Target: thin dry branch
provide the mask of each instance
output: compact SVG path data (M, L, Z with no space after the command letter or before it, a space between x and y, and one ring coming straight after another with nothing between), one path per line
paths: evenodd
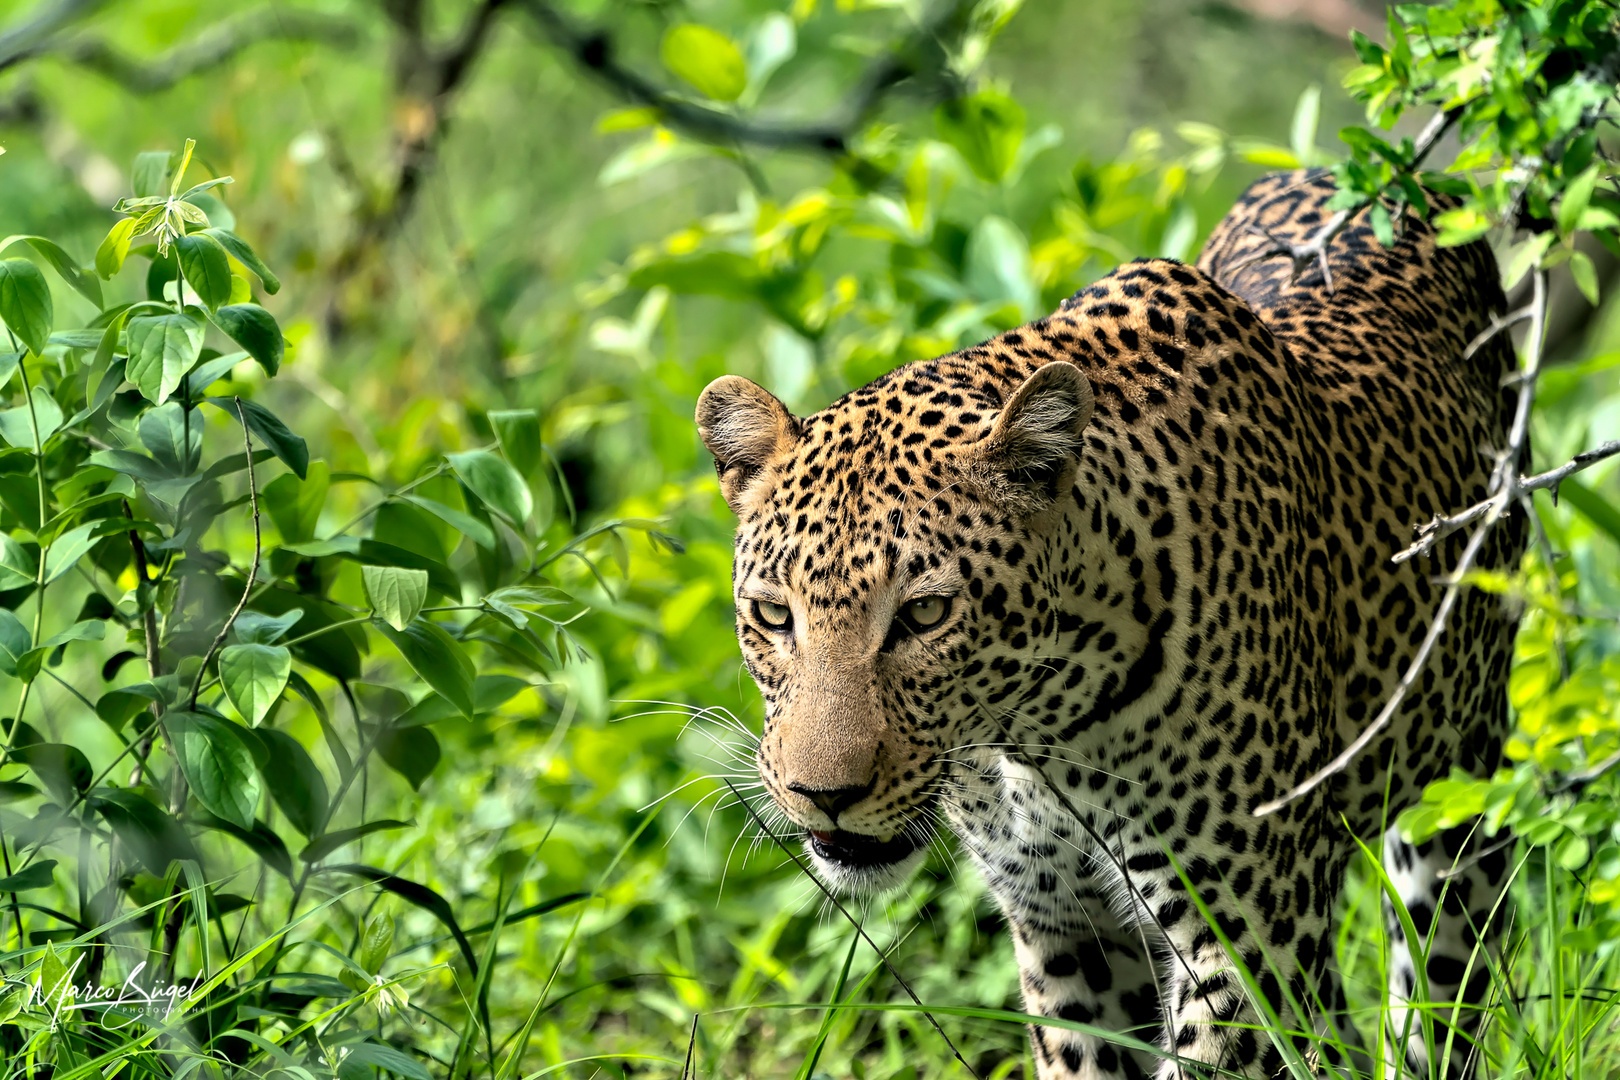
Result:
M1470 520L1479 520L1446 584L1446 588L1426 634L1399 683L1377 716L1350 744L1321 769L1283 795L1256 808L1255 816L1266 816L1315 789L1340 772L1387 727L1418 680L1445 630L1465 584L1465 579L1490 532L1514 504L1520 493L1518 468L1524 454L1537 383L1546 319L1546 272L1539 269L1533 272L1531 329L1527 340L1525 361L1520 372L1518 401L1506 445L1498 454L1489 484L1490 496Z
M699 103L658 85L616 57L612 37L605 29L576 27L546 0L520 0L521 5L548 39L625 100L658 110L663 125L699 141L729 146L745 145L839 155L846 152L851 138L894 87L911 78L924 75L948 79L944 40L959 25L972 5L970 0L940 0L910 33L870 66L855 87L827 119L790 123L755 121Z
M223 66L249 47L268 41L308 41L348 48L359 41L359 32L349 22L313 11L265 6L210 26L192 39L148 60L130 57L99 36L66 37L55 36L37 40L0 58L0 70L27 60L48 56L94 71L133 93L150 94L166 90L188 77Z
M397 138L395 171L382 196L364 210L353 236L333 262L332 277L339 284L359 269L367 254L389 238L408 219L425 181L437 161L439 148L448 132L451 106L488 42L497 16L508 0L484 0L469 15L448 46L436 47L426 39L420 5L412 2L387 6L398 34L394 95L419 107L406 111L412 120L402 128ZM335 310L328 320L334 330L338 328ZM334 298L340 290L334 285Z
M1533 313L1531 306L1527 305L1510 312L1494 317L1489 325L1474 338L1465 349L1462 355L1464 361L1471 359L1480 349L1498 334L1512 326L1531 317Z
M1392 558L1392 562L1399 563L1430 552L1439 541L1489 513L1492 506L1499 502L1499 497L1491 497L1454 515L1439 517L1420 527L1418 540ZM1518 478L1513 485L1516 494L1551 489L1556 493L1557 485L1566 478L1620 453L1620 441L1610 440L1591 450L1579 454L1563 465L1534 476Z
M1240 272L1254 264L1278 257L1287 257L1292 261L1291 284L1314 262L1320 268L1326 292L1332 294L1333 286L1327 250L1334 239L1351 220L1355 210L1347 209L1337 212L1305 242L1297 243L1278 236L1263 226L1251 225L1248 230L1269 240L1271 245L1237 266L1233 273ZM1413 171L1419 167L1439 140L1461 114L1459 108L1437 112L1426 124L1415 141L1412 161L1408 167Z
M52 7L42 10L29 19L0 33L0 72L35 54L39 46L64 26L94 12L98 8L105 5L106 0L67 0Z

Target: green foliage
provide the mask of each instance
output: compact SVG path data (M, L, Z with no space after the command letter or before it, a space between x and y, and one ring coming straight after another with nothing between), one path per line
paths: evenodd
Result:
M1124 258L1188 256L1257 169L1332 163L1317 138L1353 117L1346 102L1310 87L1345 49L1216 4L964 5L917 43L909 7L730 0L700 9L619 8L572 53L542 44L528 4L501 8L463 99L431 85L478 5L439 4L416 26L402 5L322 4L360 30L349 45L268 40L301 15L107 4L50 64L26 66L29 98L50 108L50 139L18 131L1 163L0 315L19 337L0 358L0 672L16 695L0 779L0 966L17 990L0 992L0 1075L69 1074L395 1076L679 1075L691 1039L692 1075L933 1077L958 1067L868 947L750 830L724 781L749 798L757 701L739 668L729 606L730 521L689 425L696 392L723 370L752 374L804 412L906 360L935 355L1040 314ZM1613 774L1581 780L1614 749L1607 669L1620 641L1597 615L1620 610L1614 474L1600 465L1541 502L1556 562L1491 586L1534 607L1515 671L1517 768L1488 782L1437 786L1407 824L1419 834L1487 799L1533 840L1517 884L1527 945L1492 973L1503 993L1488 1074L1608 1074L1617 1060L1602 997L1615 961L1595 959L1612 924ZM1508 220L1497 183L1543 185L1518 218L1541 230L1507 256L1509 278L1574 258L1573 235L1607 229L1613 185L1550 133L1606 48L1579 3L1402 7L1407 51L1372 119L1467 100L1453 127L1495 156L1445 173L1383 135L1352 136L1340 182L1399 222L1407 175L1456 184L1488 223ZM1029 1070L1010 946L970 870L941 856L906 890L858 916L984 1076ZM1604 356L1546 371L1534 424L1538 458L1552 465L1613 430L1617 364ZM205 987L170 1015L116 1006L73 1011L52 1031L39 986L119 984L144 959L148 978ZM1339 952L1368 1033L1387 1009L1377 874L1366 872ZM265 38L147 99L110 69L77 70L99 33L119 55L184 66L193 34ZM683 108L777 132L827 108L841 151L780 154L683 125ZM134 162L118 222L106 215L89 149ZM889 60L909 77L876 105L843 96ZM616 59L665 98L621 98L591 59ZM209 156L143 150L200 129ZM394 168L411 168L416 204L397 198ZM1474 63L1486 76L1436 88ZM241 184L186 187L231 171Z
M97 892L80 894L77 917L40 909L59 929L33 928L13 898L17 943L0 962L35 966L41 992L6 1000L0 1043L9 1059L73 1064L156 1039L177 1013L236 1028L238 1067L295 1066L329 1076L333 1052L404 1076L429 1076L416 1058L368 1039L359 1005L391 1014L407 1007L408 994L382 973L395 941L392 915L373 915L337 973L344 989L286 998L277 993L278 969L296 949L278 936L301 918L321 918L332 902L308 903L315 874L348 872L428 911L466 943L449 905L431 888L363 864L325 865L331 855L409 822L374 817L347 797L375 757L419 789L443 757L432 725L489 711L555 677L573 640L567 624L588 611L545 573L564 553L593 570L598 546L624 559L623 529L652 530L652 522L606 522L580 538L551 530L548 456L534 411L510 410L496 417L497 445L420 461L416 477L397 485L349 472L340 479L373 492L340 510L334 472L261 400L286 348L277 318L254 301L251 276L272 292L278 279L243 238L213 226L200 196L230 180L224 176L181 190L194 150L190 142L171 170L169 155L142 155L134 170L136 189L98 251L97 268L116 289L131 255L173 274L147 277L146 297L103 306L96 278L47 239L21 236L54 274L96 307L81 331L64 329L43 270L25 257L0 261L0 315L10 339L11 407L0 413L0 432L10 444L0 546L7 601L0 613L0 670L21 687L15 711L3 724L8 845L0 894L49 889L64 862ZM169 1009L130 1012L127 1001L52 1015L52 987L67 987L69 971L51 943L71 939L94 988L133 929L143 944L124 974L138 993L165 994L187 959L210 978L186 983ZM245 853L286 882L288 926L240 955L219 920L255 900L223 889ZM77 746L45 741L29 722L41 675L64 687L122 746L95 766ZM91 679L58 676L69 650L104 641L128 644ZM321 1046L281 1041L310 1002L331 997ZM392 643L402 661L367 667L368 679L398 677L405 689L357 680L374 638ZM313 711L316 726L285 727L291 692ZM336 725L323 699L333 694L350 706L348 731ZM329 751L335 786L309 752L314 732ZM209 926L217 927L227 966L210 963ZM221 1052L212 1035L187 1054ZM247 351L222 354L212 343L233 341ZM573 609L567 621L543 613L559 605ZM239 370L251 356L262 376Z
M1552 0L1548 2L1469 0L1432 6L1406 5L1390 9L1388 42L1382 46L1359 32L1353 38L1360 64L1345 75L1345 87L1366 104L1368 118L1389 129L1408 109L1437 107L1465 145L1443 172L1423 170L1427 148L1408 138L1394 143L1361 127L1347 127L1339 133L1352 152L1335 170L1343 191L1337 205L1350 208L1371 203L1374 225L1393 236L1393 222L1409 210L1426 219L1431 209L1418 184L1463 198L1462 204L1437 217L1442 243L1461 244L1483 236L1494 227L1529 225L1532 231L1506 259L1509 286L1535 264L1547 269L1567 261L1577 285L1593 304L1597 302L1596 273L1589 255L1575 248L1576 235L1587 231L1612 250L1620 250L1620 202L1611 186L1597 187L1602 171L1598 131L1612 100L1619 52L1615 5L1609 0Z

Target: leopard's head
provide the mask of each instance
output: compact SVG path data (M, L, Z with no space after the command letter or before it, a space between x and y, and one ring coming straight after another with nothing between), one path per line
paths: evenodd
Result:
M1030 666L1041 619L1054 620L1035 561L1047 559L1044 537L1059 528L1092 405L1092 389L1078 367L1062 361L1019 371L1000 386L976 365L954 357L899 369L806 418L796 417L769 392L741 377L724 376L706 388L697 406L697 425L716 462L722 493L738 517L733 575L738 635L746 665L763 693L766 715L757 763L767 791L802 831L813 862L828 882L847 891L877 891L902 883L921 862L932 825L931 805L947 784L951 751L990 737L986 702L1000 702Z

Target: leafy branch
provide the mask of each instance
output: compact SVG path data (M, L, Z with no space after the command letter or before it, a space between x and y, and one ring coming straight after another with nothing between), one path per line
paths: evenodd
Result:
M975 0L936 0L910 32L888 47L855 82L853 88L827 118L790 123L756 120L698 102L657 84L618 57L612 35L605 29L576 26L546 0L518 0L542 33L587 72L629 103L656 110L659 123L694 140L726 146L750 146L837 155L847 154L853 137L893 90L911 80L932 80L946 87L944 96L956 96L949 67L948 42L963 32L965 19Z

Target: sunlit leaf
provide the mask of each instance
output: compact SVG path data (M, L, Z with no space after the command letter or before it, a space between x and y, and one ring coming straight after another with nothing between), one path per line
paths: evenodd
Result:
M713 28L699 24L680 24L669 29L662 40L660 55L666 67L706 96L719 101L735 101L747 87L747 67L742 53L731 39Z
M175 390L197 361L205 330L203 319L188 313L136 317L128 320L127 333L130 352L125 374L149 401L160 405Z
M286 648L275 645L251 643L229 646L221 650L218 661L221 686L236 711L253 726L259 725L285 689L291 669L291 656Z
M363 565L361 569L365 591L375 615L395 630L403 632L416 617L425 602L429 585L429 575L426 570L384 566Z
M30 260L13 258L0 260L0 318L15 339L37 355L44 351L53 326L54 312L50 290L42 272Z

